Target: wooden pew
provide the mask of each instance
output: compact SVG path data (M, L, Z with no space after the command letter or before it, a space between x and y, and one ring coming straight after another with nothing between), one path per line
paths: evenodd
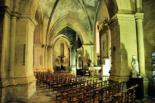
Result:
M81 78L76 77L76 79L74 76L67 74L53 74L46 72L38 72L40 73L35 73L35 75L38 81L41 82L46 85L49 86L50 90L52 88L57 91L56 98L60 103L98 103L96 102L103 103L134 103L135 99L135 90L136 86L132 86L131 88L125 89L126 82L117 83L119 82L110 81L106 80L107 81L92 80L88 80Z

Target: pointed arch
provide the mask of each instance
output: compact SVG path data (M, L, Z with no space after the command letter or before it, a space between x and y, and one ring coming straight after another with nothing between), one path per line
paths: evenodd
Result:
M53 40L56 35L64 28L68 26L69 27L75 31L76 31L76 32L79 36L83 44L88 43L90 43L91 39L92 40L89 30L88 32L86 28L83 24L79 22L78 23L79 19L70 15L65 15L65 16L57 20L50 30L50 32L47 38L48 38L47 44L48 43Z

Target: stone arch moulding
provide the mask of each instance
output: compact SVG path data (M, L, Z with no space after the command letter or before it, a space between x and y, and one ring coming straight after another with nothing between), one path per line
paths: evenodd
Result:
M142 6L141 1L143 0L126 0L124 4L124 0L101 0L101 2L105 2L105 3L107 6L108 11L110 18L113 18L117 13L124 14L129 14L133 13L133 14L138 11L136 10L143 7Z
M52 53L54 53L54 49L57 42L62 39L67 46L68 48L68 50L71 46L70 42L68 38L62 34L61 36L56 37L52 44Z
M50 45L51 43L52 47L54 47L56 42L60 39L62 39L66 42L68 47L70 47L70 45L71 45L68 37L62 34L58 35L56 37L53 41L51 41Z
M37 23L42 24L43 23L44 15L41 7L40 4L36 10L35 15L35 19Z
M49 59L52 59L52 63L51 61L53 67L52 67L55 71L54 66L56 57L55 52L56 54L55 50L57 47L56 48L56 43L59 43L60 41L64 43L67 47L68 53L69 51L69 56L68 56L70 59L70 46L71 48L70 42L68 38L69 37L64 36L66 35L61 34L57 36L54 40L54 42L53 40L51 44L52 48L50 52L52 52L50 54L51 56L49 57L53 57ZM68 62L69 64L69 61Z
M117 13L118 9L118 5L116 4L118 4L120 0L106 0L104 1L107 7L110 18L111 18Z
M16 0L17 4L16 3L18 12L22 14L22 15L27 17L28 16L33 18L33 16L34 18L37 10L37 8L39 4L39 0Z
M97 14L96 19L96 25L98 25L102 23L105 19L109 19L108 20L110 19L109 11L106 3L104 2L106 1L100 1L99 7L98 8L97 12L96 16ZM104 14L103 12L104 10Z
M100 5L101 7L104 3L105 4L108 11L109 17L112 18L118 13L126 13L124 14L129 13L134 13L136 10L136 5L133 5L135 3L139 3L137 5L141 5L140 2L136 2L140 0L135 1L137 0L126 0L126 4L128 5L121 5L125 2L122 0L102 0L100 1Z
M100 24L102 22L106 19L109 19L107 20L112 19L113 19L113 17L117 14L118 10L118 5L116 4L120 1L118 0L119 1L113 0L102 0L99 2L99 6L98 9L96 13L97 17L96 18L96 24L98 20ZM102 12L105 11L104 13Z
M54 24L50 30L50 31L47 36L47 43L51 43L49 42L51 41L55 38L58 33L66 27L70 27L72 29L77 33L80 38L82 42L82 44L87 44L91 41L91 37L89 31L88 33L84 26L80 23L79 24L79 20L77 18L73 17L66 15L68 16L65 16L57 20L55 24ZM86 40L83 38L87 38Z

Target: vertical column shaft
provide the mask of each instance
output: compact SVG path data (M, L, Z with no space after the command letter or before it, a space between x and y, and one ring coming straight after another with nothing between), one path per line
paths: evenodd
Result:
M144 46L144 41L143 26L143 15L144 17L143 13L138 13L134 16L136 16L136 20L137 32L138 48L138 57L139 61L140 73L142 76L145 76L145 61Z
M15 67L14 69L15 61L15 47L16 43L15 45L16 38L15 40L16 34L16 18L13 14L11 21L11 32L10 45L10 52L11 50L10 55L10 77L13 78L14 76L14 71Z

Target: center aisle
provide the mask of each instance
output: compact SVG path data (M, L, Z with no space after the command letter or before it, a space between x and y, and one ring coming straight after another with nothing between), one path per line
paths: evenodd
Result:
M42 86L37 86L36 92L34 96L32 96L32 97L29 101L28 103L56 103L56 99L55 101L56 97L55 99L56 93L57 92L51 91L47 88Z

